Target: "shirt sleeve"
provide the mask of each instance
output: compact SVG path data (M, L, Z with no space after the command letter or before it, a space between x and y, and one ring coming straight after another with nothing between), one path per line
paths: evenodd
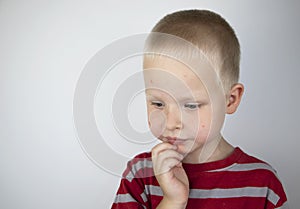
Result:
M147 205L149 204L145 190L144 180L143 182L143 176L139 176L140 172L139 172L141 169L136 168L141 166L138 161L137 163L136 159L129 161L126 169L123 173L119 188L115 197L114 202L111 208L114 209L144 209L151 208Z
M267 200L266 209L289 209L286 193L285 192L281 182L278 177L276 171L275 171L274 175L270 176L269 177L268 193Z

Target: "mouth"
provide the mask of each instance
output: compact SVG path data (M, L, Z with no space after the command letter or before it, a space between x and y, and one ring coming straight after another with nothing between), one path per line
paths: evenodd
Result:
M186 140L175 137L174 137L166 136L168 137L163 137L164 140L162 141L167 142L173 145L174 143L176 145L183 144Z

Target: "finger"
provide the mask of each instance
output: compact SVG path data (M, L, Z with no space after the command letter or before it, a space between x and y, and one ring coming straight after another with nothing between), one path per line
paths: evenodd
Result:
M162 143L161 143L153 147L151 151L152 155L153 156L157 156L159 152L160 153L162 151L169 149L170 150L176 150L177 148L177 146L175 145L173 145L169 143L164 142Z
M174 150L164 150L159 153L158 156L154 157L152 157L152 159L154 171L156 174L161 173L163 173L169 171L170 169L171 168L179 164L183 160L184 156Z
M182 168L182 162L179 162L176 166L176 167L181 168Z
M153 168L162 167L160 166L166 162L164 162L166 159L173 158L180 162L181 161L183 160L184 156L178 152L174 150L164 150L160 152L159 153L157 156L152 156L153 167L155 167Z
M183 160L184 156L175 150L170 150L170 149L168 150L164 150L158 153L157 156L153 157L153 160L162 161L163 161L168 158L174 158L180 161Z
M156 169L154 169L155 175L160 175L168 172L173 168L180 163L180 161L174 158L167 158L167 160L166 158L162 164L160 164L160 166Z

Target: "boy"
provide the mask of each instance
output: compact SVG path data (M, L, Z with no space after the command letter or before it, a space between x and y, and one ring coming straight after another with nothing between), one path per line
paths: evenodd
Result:
M112 208L116 209L129 208L140 208L181 209L185 208L228 209L268 209L277 208L284 209L288 208L286 195L275 171L268 164L245 153L239 148L235 148L226 141L220 134L225 114L231 114L235 112L241 100L244 88L242 84L238 83L239 71L240 49L238 40L231 26L221 17L213 12L202 10L187 10L173 13L166 16L156 24L152 31L154 35L150 35L146 44L146 53L144 57L144 76L146 88L147 108L150 131L162 142L152 149L150 153L141 153L129 162L124 174Z

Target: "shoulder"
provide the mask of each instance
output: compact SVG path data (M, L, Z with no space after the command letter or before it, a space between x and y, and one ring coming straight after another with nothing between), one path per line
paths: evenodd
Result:
M275 169L268 163L258 158L253 156L246 153L240 149L240 153L241 153L239 158L234 165L233 168L238 171L253 171L262 172L265 174L269 173L269 175L272 175L277 176L277 173Z
M144 178L153 176L153 169L151 157L151 153L149 152L144 152L139 154L134 157L129 161L128 160L127 166L124 172L123 173L123 178L125 178L130 181L134 178Z
M236 163L231 169L235 171L243 173L249 177L250 181L254 180L252 186L262 189L266 190L267 198L272 204L276 206L280 206L287 202L287 198L284 189L276 170L272 166L266 162L253 156L249 155L242 151L241 156Z
M150 208L148 198L145 192L145 178L151 174L147 171L149 166L151 170L151 154L147 153L142 153L137 155L128 161L125 171L123 173L123 177L121 180L119 188L113 204L111 208Z

